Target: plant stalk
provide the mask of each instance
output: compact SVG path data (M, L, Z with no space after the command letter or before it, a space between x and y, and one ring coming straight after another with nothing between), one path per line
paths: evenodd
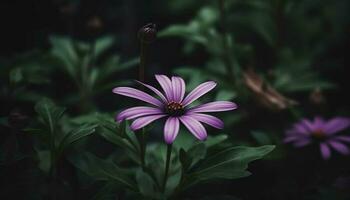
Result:
M140 160L141 166L144 172L145 170L145 155L146 151L145 138L145 132L144 127L140 132L136 133L136 136L138 140L140 147Z
M166 184L167 182L169 170L171 158L172 146L172 144L168 144L167 147L166 159L165 166L165 171L163 179L162 187L161 190L162 188L162 193L164 193L166 188Z
M140 43L140 58L139 73L138 75L139 81L144 82L145 80L145 72L146 60L147 56L148 44L142 41Z

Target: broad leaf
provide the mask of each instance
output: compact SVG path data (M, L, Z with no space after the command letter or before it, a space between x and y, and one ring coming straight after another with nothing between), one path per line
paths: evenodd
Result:
M205 181L212 179L234 179L244 177L250 175L250 172L246 171L248 167L248 163L261 158L273 150L275 146L269 145L258 147L242 147L244 146L236 147L230 147L222 150L208 157L201 163L200 162L198 166L193 172L189 174L184 185L187 187L191 186L200 182Z
M36 104L35 107L36 112L38 113L44 124L49 130L51 134L54 134L55 130L55 128L59 120L62 116L65 110L65 108L55 106L53 102L51 100L47 99L43 99Z
M128 176L128 171L120 168L110 161L107 161L97 157L95 155L86 152L81 154L70 157L70 161L78 168L96 180L109 181L115 182L125 187L135 191L137 190L137 186L135 182L132 178Z
M86 125L81 125L81 126L65 134L63 138L61 140L58 147L60 153L70 145L75 142L82 138L87 136L90 135L95 132L95 128L98 126L94 124L84 124Z

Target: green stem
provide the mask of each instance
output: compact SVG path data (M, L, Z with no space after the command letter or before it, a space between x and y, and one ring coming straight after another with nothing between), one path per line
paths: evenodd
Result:
M136 136L138 140L140 147L140 161L142 169L145 170L145 155L146 151L145 138L145 131L143 128L140 132L136 133Z
M139 75L139 81L144 82L145 80L145 70L147 54L148 44L144 42L141 41L140 44L140 59L139 72L138 77Z
M145 80L145 71L147 54L148 44L144 42L141 39L140 44L140 60L139 69L138 73L139 81L144 82ZM143 128L140 134L137 133L137 138L139 142L140 146L140 156L141 166L144 171L145 171L145 154L146 150L145 137L145 131ZM140 88L142 91L143 87L144 86L139 86L142 88Z
M163 193L165 192L166 186L167 181L168 177L169 170L171 158L172 146L172 144L168 144L167 147L166 160L165 167L165 171L163 179L162 188L161 188Z

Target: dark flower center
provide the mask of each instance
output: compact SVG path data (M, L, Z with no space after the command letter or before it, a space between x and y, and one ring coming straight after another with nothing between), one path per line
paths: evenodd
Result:
M185 112L185 110L182 104L177 102L172 101L168 103L165 108L166 112L167 113L172 116L180 116L184 114Z
M312 134L311 134L314 139L317 140L321 141L326 139L327 137L327 136L322 129L317 129L313 131Z

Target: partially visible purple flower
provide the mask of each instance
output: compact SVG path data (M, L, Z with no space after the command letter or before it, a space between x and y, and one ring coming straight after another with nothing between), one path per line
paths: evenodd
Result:
M324 159L329 159L331 155L331 148L340 153L344 155L350 155L350 149L343 143L350 143L350 136L338 135L336 134L350 126L350 118L340 117L336 117L327 121L326 121L320 117L315 117L313 121L307 119L303 119L297 123L295 123L291 129L286 131L284 142L288 143L292 143L296 147L302 147L310 144L314 142L319 144L321 154Z
M173 143L179 131L180 121L198 140L205 140L207 136L207 132L202 123L204 123L216 128L222 129L224 125L223 121L214 116L202 113L227 111L236 109L237 105L234 103L226 101L216 101L192 107L189 107L190 104L211 90L216 86L216 83L212 81L205 82L199 85L186 96L185 95L185 81L180 77L174 76L170 79L164 75L155 75L156 79L159 83L163 90L164 94L152 86L139 82L141 84L156 94L160 98L158 99L140 90L128 87L118 87L113 89L113 92L117 94L141 100L147 103L151 104L151 106L140 106L127 109L118 114L116 118L117 122L121 122L123 120L134 120L130 127L133 130L137 130L160 118L167 117L164 128L164 138L167 144Z

